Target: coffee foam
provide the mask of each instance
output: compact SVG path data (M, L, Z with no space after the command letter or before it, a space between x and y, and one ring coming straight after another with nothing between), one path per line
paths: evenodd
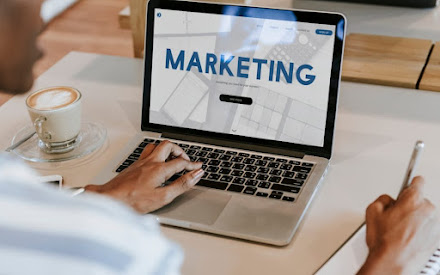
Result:
M74 102L78 98L78 94L72 90L60 89L51 89L53 90L48 90L37 93L30 97L28 102L29 106L35 109L44 110L52 110L61 108L66 106Z

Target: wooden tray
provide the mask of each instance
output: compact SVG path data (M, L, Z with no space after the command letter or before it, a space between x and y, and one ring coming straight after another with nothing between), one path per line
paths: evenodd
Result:
M415 88L429 53L432 43L430 40L406 38L393 37L353 33L347 36L345 48L343 67L342 79L346 81L360 82L373 84L402 87L411 88Z
M430 58L420 83L419 89L423 90L427 90L436 91L440 92L440 42L437 42L435 45L430 57Z

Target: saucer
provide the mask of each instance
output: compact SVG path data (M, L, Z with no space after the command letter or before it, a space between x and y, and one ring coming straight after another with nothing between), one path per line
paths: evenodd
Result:
M100 124L88 122L83 122L81 125L81 130L75 142L75 147L73 150L66 153L58 154L48 154L41 150L39 146L39 140L37 135L34 135L28 140L13 150L11 151L25 160L33 162L59 162L76 159L83 157L90 154L101 147L105 142L107 134L106 129ZM15 142L20 140L35 131L35 129L31 124L21 129L14 137L11 144L15 144Z

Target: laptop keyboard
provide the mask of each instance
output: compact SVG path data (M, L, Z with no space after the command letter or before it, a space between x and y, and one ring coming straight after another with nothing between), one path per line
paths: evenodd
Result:
M187 142L173 141L183 149L192 161L202 162L205 173L197 185L200 186L236 193L291 202L295 201L314 167L314 163L305 162L300 159L292 159L280 157L274 157L253 152L237 151L233 149L201 145L195 145ZM155 139L145 139L120 165L114 172L121 172L137 160L144 149L150 143L158 144L163 140ZM183 171L168 179L173 182L187 171Z

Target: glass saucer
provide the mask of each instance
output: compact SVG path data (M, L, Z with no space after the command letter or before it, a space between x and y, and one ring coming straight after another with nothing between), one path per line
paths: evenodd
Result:
M14 153L25 160L33 162L59 162L81 158L92 153L103 145L106 139L107 133L105 128L100 124L88 122L82 122L80 133L77 138L75 147L73 150L66 153L58 154L48 154L42 151L39 146L39 140L37 135L34 135L28 140L13 150ZM35 131L35 129L31 124L21 129L14 137L11 144L13 144Z

